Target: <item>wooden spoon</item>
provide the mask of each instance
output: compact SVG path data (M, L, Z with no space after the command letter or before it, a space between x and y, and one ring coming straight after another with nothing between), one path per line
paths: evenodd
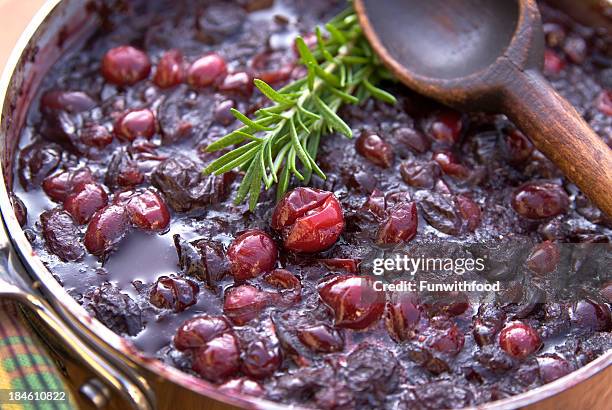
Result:
M605 213L612 217L612 151L582 118L570 103L557 94L540 72L544 51L544 39L539 11L534 0L355 0L355 7L365 34L376 52L397 78L415 91L458 109L504 113L532 140L535 146L551 160Z

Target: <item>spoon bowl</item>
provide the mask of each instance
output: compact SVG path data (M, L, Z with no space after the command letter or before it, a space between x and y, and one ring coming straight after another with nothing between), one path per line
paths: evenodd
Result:
M531 139L536 147L545 155L603 211L612 217L612 151L584 120L571 104L556 92L540 72L543 62L545 45L540 14L535 0L355 0L355 8L365 35L380 58L396 77L413 90L460 110L474 110L505 114Z

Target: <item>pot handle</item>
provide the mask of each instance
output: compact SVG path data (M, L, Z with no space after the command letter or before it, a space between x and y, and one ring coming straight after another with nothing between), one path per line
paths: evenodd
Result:
M9 261L11 246L7 238L4 226L0 226L0 299L7 299L17 302L30 310L56 335L75 356L95 374L96 378L92 379L80 388L80 392L84 395L98 408L104 408L108 401L108 388L116 391L134 410L153 410L154 406L148 395L139 385L113 366L100 355L88 346L66 325L43 298L38 296L19 280L20 278L13 270Z

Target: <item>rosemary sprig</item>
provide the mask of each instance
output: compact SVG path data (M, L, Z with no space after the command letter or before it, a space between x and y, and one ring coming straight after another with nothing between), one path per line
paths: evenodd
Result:
M252 119L236 110L231 111L243 126L210 144L206 150L212 152L230 147L234 148L205 167L204 173L219 175L236 168L242 169L245 173L235 198L235 204L241 203L249 195L249 207L252 211L256 207L263 185L266 190L277 184L277 199L285 193L293 176L307 185L313 173L324 179L325 175L315 161L321 137L328 133L338 132L351 139L352 133L350 126L336 113L344 103L357 104L371 97L390 103L397 102L394 96L376 86L381 79L390 77L373 52L363 34L353 10L349 8L332 19L325 27L329 38L325 38L321 29L316 28L317 48L311 51L301 36L295 40L302 64L307 68L307 75L277 90L258 78L254 80L255 86L274 104L257 111Z

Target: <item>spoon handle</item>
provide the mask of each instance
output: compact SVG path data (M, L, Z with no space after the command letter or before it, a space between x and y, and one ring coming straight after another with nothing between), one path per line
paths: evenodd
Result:
M538 70L515 71L510 85L505 88L505 97L503 101L504 112L525 134L529 136L536 147L545 155L603 211L609 216L612 216L612 150L591 128L571 104L557 93Z

